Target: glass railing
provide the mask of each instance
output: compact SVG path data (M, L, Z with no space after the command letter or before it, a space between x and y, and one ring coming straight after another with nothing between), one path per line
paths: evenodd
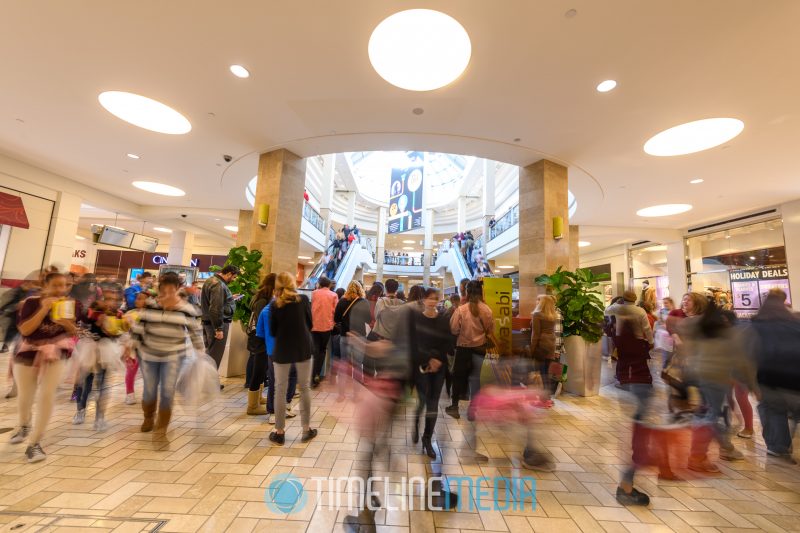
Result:
M416 257L403 255L398 252L385 251L384 256L384 265L405 266L423 266L423 259L420 255Z
M490 229L490 240L494 239L515 225L519 223L519 205L517 204L510 209L502 216L496 219L495 224Z
M321 216L308 202L304 202L303 209L303 218L310 222L314 226L324 235L324 228L325 224L324 220Z

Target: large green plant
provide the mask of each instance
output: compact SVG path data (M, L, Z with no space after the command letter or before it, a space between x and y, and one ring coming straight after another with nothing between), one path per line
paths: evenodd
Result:
M230 249L224 266L232 265L239 268L239 274L228 286L232 293L243 296L237 303L233 319L245 327L249 322L251 314L251 304L260 282L260 276L262 252L258 250L249 250L244 245ZM215 273L223 268L219 266L213 266L209 269Z
M595 275L591 270L580 268L573 272L559 268L551 275L541 275L535 279L536 284L548 287L555 294L556 304L562 316L563 336L579 336L588 342L593 343L598 342L603 334L602 325L604 314L603 302L598 291L599 282L610 280L609 274Z

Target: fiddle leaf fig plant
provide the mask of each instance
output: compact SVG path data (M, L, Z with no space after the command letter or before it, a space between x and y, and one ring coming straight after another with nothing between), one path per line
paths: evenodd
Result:
M237 303L233 317L233 321L238 321L243 328L248 325L252 311L251 306L252 300L256 293L260 282L260 277L262 252L258 250L249 250L244 245L230 249L224 266L211 266L210 271L216 272L229 265L239 267L239 274L228 286L232 293L243 295Z
M548 288L556 298L556 306L562 315L563 336L579 336L590 343L598 342L603 336L602 324L604 313L603 303L599 291L600 282L607 281L611 278L608 274L595 275L590 269L579 268L573 272L559 268L551 275L542 275L535 278L535 283Z

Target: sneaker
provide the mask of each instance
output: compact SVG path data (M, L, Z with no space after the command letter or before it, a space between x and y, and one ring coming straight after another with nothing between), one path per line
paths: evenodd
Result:
M85 409L82 409L77 411L77 412L74 416L72 421L73 425L80 425L84 423L85 419Z
M744 459L744 455L738 449L732 448L728 450L720 449L720 459L728 461L736 461Z
M271 425L274 425L275 423L275 414L273 413L268 413L267 419L267 423Z
M301 438L301 442L304 443L309 441L315 437L316 437L318 433L316 429L309 429L308 431L303 434Z
M693 471L705 473L720 473L719 467L712 463L706 458L698 460L694 460L690 459L688 463L688 469Z
M456 419L460 419L460 415L459 410L457 406L452 406L452 405L445 408L445 413L450 416Z
M9 442L12 444L18 444L24 442L30 432L30 426L21 426L19 430L16 433L12 435Z
M285 441L285 434L279 434L276 432L271 432L268 437L269 441L279 445L284 445Z
M533 454L529 456L522 455L521 460L521 464L525 469L546 472L553 472L555 469L554 465L549 461L547 457L542 454Z
M130 393L126 395L125 404L128 405L134 405L136 402L135 395L134 393Z
M42 461L46 459L46 454L38 443L32 445L27 447L25 454L29 463L34 463Z
M286 418L292 418L296 417L296 414L292 409L290 405L287 405L286 410Z
M108 428L108 423L105 421L103 417L100 417L95 420L93 427L94 431L99 432L103 432L107 430Z
M617 487L616 498L619 503L626 506L647 506L650 502L649 496L633 488L630 493L625 492L622 488Z

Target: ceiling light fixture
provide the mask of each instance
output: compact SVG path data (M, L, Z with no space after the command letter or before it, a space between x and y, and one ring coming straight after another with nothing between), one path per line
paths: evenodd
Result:
M617 86L617 81L608 79L604 81L597 85L596 90L602 93L610 92L612 90Z
M641 217L662 217L675 215L687 212L691 210L693 206L689 204L666 204L662 205L658 205L645 208L638 210L636 214Z
M699 178L698 178L690 181L690 184L699 184L704 182L704 180Z
M587 241L579 241L578 244L579 248L583 248L586 247L591 246L591 242Z
M511 265L499 265L501 266L497 266L497 268L502 269L514 269L515 267Z
M140 156L136 154L131 153L127 153L129 154L126 154L128 158L135 159L140 159Z
M122 120L139 127L155 132L167 134L185 134L192 130L190 122L179 112L160 102L137 94L118 91L108 91L100 94L98 98L101 105L109 112Z
M430 91L446 86L461 76L471 59L471 44L469 36L463 26L449 15L429 9L412 9L396 13L383 20L374 30L368 43L368 53L371 64L378 74L389 83L400 88L413 91Z
M234 233L237 233L238 231L238 226L228 225L227 225L223 228Z
M78 235L75 235L75 238L78 240L86 240L86 238L82 236Z
M750 256L750 258L749 256L750 260L754 260L757 258L754 256Z
M308 256L298 256L298 259L305 260L309 260L312 258Z
M168 185L154 182L142 181L135 181L131 184L137 188L151 193L166 196L176 197L185 196L186 193L181 189Z
M244 67L238 64L234 64L229 67L232 74L237 77L242 79L249 78L250 72Z
M414 250L414 248L412 247L403 247L403 250Z
M417 241L411 240L403 240L402 242L405 244L413 244Z
M644 152L654 156L674 156L695 153L721 145L739 135L744 128L744 123L740 120L733 118L710 118L682 124L668 129L657 134L648 140L644 146Z
M164 233L172 233L172 230L168 228L162 227L153 227L153 230L156 231Z

